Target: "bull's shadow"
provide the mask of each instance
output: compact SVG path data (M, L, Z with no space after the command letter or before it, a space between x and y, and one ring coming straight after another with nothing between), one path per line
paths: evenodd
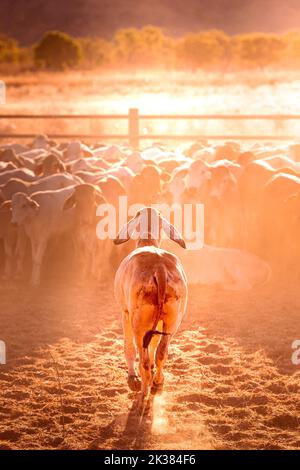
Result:
M145 401L143 409L141 410L139 398L139 394L134 394L133 401L131 407L127 413L124 413L114 418L112 422L100 430L100 436L92 442L89 448L94 449L99 449L108 447L121 450L126 449L130 449L141 450L151 448L151 443L152 429L154 417L154 404L155 396L154 394L150 394L149 398Z

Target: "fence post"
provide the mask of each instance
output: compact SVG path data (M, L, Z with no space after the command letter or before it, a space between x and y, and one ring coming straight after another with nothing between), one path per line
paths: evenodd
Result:
M138 108L130 108L129 111L129 143L131 147L138 148L139 146L139 112Z

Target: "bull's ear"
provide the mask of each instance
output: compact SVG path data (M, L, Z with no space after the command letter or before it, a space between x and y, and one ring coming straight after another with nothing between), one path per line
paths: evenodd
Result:
M20 168L27 166L26 165L23 158L19 155L16 155L15 158L15 164L19 166L17 167L21 167Z
M30 198L28 198L28 203L31 208L36 210L39 209L40 205L34 200Z
M0 206L0 212L10 212L12 209L12 203L10 199L9 201L7 201L3 202Z
M123 226L114 242L115 245L119 245L129 240L137 226L139 221L139 212L135 217L131 219L128 223Z
M43 163L39 163L41 164L37 164L35 167L34 172L36 176L38 176L42 174L43 172L43 167L44 167Z
M63 208L64 211L70 209L76 205L76 200L75 193L69 197L65 202Z
M161 217L162 225L163 229L168 237L175 242L185 249L187 247L186 246L185 242L180 233L172 224L168 222L165 218Z

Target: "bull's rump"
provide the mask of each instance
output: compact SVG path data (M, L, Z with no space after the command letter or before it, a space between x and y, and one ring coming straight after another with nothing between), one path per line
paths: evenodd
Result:
M136 317L142 318L145 323L151 322L158 314L163 315L172 308L177 311L186 303L186 290L185 277L181 265L176 257L167 252L157 249L149 251L149 246L147 250L137 249L125 258L122 262L116 274L115 285L115 292L116 296L123 308Z
M142 286L132 285L131 290L130 301L128 305L128 309L133 329L137 334L144 335L148 331L153 329L174 333L177 329L185 312L186 300L186 293L183 285L181 290L170 281L167 282L165 290L160 292L154 273L152 278L147 280L149 281Z

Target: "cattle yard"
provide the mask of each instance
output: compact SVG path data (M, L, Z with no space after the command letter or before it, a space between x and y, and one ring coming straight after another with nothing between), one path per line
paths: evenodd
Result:
M112 282L85 287L64 283L53 283L34 292L25 287L1 286L1 335L8 345L8 364L0 369L1 393L1 422L0 427L1 449L114 449L200 449L204 448L231 449L299 449L299 367L290 362L295 331L299 331L299 294L296 286L283 293L280 286L274 285L246 294L227 292L202 287L190 289L187 315L171 345L166 371L166 386L162 395L155 395L141 425L133 412L136 402L134 393L127 389L125 361L123 355L123 337L119 310L113 300ZM57 380L56 367L59 372L61 384Z
M0 340L6 344L6 364L0 364L0 449L299 449L300 409L298 399L300 388L300 362L295 341L300 339L299 250L300 171L299 116L289 89L297 96L299 83L296 77L260 76L249 84L246 77L237 77L234 86L231 77L224 75L224 83L215 75L196 74L188 80L177 74L167 93L163 91L159 76L136 76L129 82L126 73L113 84L109 75L101 77L66 73L64 85L57 74L7 79L7 105L0 110L0 243ZM186 271L188 290L187 313L170 344L163 391L149 394L142 415L138 414L140 395L128 388L121 311L114 297L114 277L121 260L136 247L132 241L115 247L112 239L102 240L96 237L96 207L104 203L112 205L119 216L119 197L127 198L128 206L157 204L204 205L204 247L191 251L164 239L161 246L178 257ZM199 102L183 104L187 96L194 96ZM153 102L153 96L161 97L161 106ZM34 118L27 111L31 99ZM235 100L244 103L237 112ZM49 105L54 92L57 100ZM124 124L113 124L116 117ZM251 124L240 124L247 118Z
M300 115L296 114L288 114L284 115L274 114L249 114L245 115L239 114L205 114L201 115L193 114L141 114L138 108L130 108L127 114L38 114L0 114L0 120L5 120L9 122L11 120L42 120L46 121L51 120L77 120L81 121L86 120L99 122L103 121L122 120L126 120L128 128L127 134L64 134L60 133L56 134L48 134L48 137L55 139L82 139L86 141L90 141L96 139L104 141L126 141L133 147L140 147L140 141L189 141L192 139L216 141L232 140L243 141L290 141L294 139L292 135L237 134L233 135L228 134L224 135L217 134L213 135L185 134L141 134L140 130L141 126L141 121L155 121L159 120L168 121L180 120L187 121L248 121L273 121L278 123L282 126L286 121L300 121ZM1 139L31 139L35 137L35 134L21 133L8 133L2 132Z

